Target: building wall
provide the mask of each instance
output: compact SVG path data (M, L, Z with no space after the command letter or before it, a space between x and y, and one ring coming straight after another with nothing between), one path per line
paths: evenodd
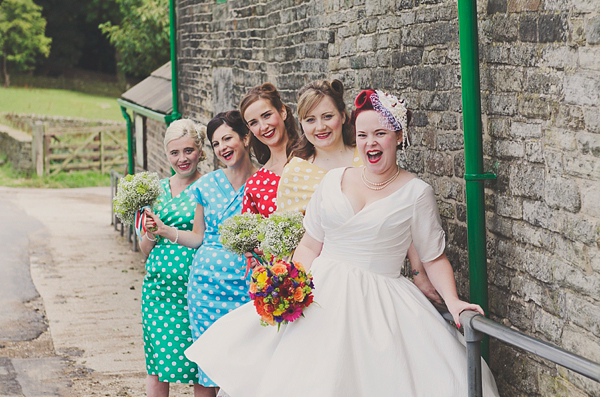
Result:
M600 362L600 151L600 2L593 0L478 0L484 147L486 168L498 174L498 180L486 182L486 195L490 312L495 320ZM380 88L405 97L415 116L410 133L413 146L399 156L401 164L434 186L448 239L447 253L456 271L459 293L468 297L463 142L457 12L455 0L272 0L259 3L237 0L215 5L214 1L180 0L178 4L180 77L182 114L206 124L215 112L235 107L248 88L266 81L275 82L287 102L294 105L298 88L314 78L341 78L347 89L347 104L363 88ZM598 384L503 344L491 343L491 364L503 396L552 396L600 395Z

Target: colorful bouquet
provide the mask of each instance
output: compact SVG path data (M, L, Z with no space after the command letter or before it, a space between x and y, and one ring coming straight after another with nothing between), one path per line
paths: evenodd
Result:
M161 193L161 188L159 179L157 173L142 172L135 174L130 174L120 179L117 188L117 193L113 200L113 205L116 216L125 224L135 225L136 232L140 238L141 233L144 229L144 208L151 208L158 197Z
M259 263L254 268L252 272L249 294L254 303L262 325L277 325L278 329L283 324L294 321L303 315L303 310L313 302L313 292L314 286L310 272L306 272L302 265L285 259L291 256L304 234L303 215L298 212L273 213L269 218L264 218L260 215L247 213L229 218L220 226L221 240L224 247L240 255L247 253L252 253L253 257L248 259L248 270L253 261ZM258 255L253 249L261 250L263 255Z
M260 317L260 321L262 326L277 325L279 330L280 326L296 320L303 315L303 310L313 302L313 296L312 291L314 287L312 276L300 263L289 261L278 260L278 261L260 265L254 268L252 275L252 279L249 290L249 294Z

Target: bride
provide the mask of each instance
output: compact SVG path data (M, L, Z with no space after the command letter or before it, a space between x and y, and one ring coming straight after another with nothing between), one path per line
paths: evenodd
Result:
M423 294L400 273L409 245L413 243L431 281L444 300L456 323L463 310L484 311L478 306L458 299L452 268L445 254L445 235L441 225L434 193L431 186L396 165L396 149L407 145L406 128L411 117L403 102L380 91L364 90L355 99L356 146L366 167L335 169L326 174L309 203L304 221L306 232L294 255L294 260L302 263L313 272L315 304L305 310L305 317L282 327L261 327L253 305L247 304L220 319L185 353L232 397L309 396L313 397L354 396L390 396L457 397L467 395L466 353L460 334L444 320ZM489 368L483 364L484 396L499 395Z

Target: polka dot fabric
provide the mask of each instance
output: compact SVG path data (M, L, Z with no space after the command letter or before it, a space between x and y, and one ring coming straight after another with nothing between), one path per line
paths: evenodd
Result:
M294 156L284 168L277 191L277 200L276 202L278 211L300 211L305 212L309 201L319 185L323 177L328 171L317 166L303 159ZM357 167L362 166L363 163L358 154L357 148L355 151L352 166Z
M194 258L188 284L188 296L190 321L194 340L198 339L206 329L221 317L249 300L248 293L248 281L244 279L245 269L245 259L225 249L220 242L219 227L226 219L241 212L244 185L236 192L229 182L223 170L218 170L202 176L190 189L190 193L198 203L202 204L204 211L205 230L203 242ZM200 370L198 374L199 378L199 383L207 387L213 387L218 386Z
M169 240L159 237L146 262L146 273L143 284L142 295L142 321L147 374L158 376L160 382L185 383L198 383L197 372L197 365L186 358L183 353L193 342L189 319L188 306L186 296L189 273L195 250L176 244L172 244ZM169 178L161 180L163 192L154 206L154 210L165 224L176 227L181 230L191 230L196 207L195 201L184 191L175 197L171 197Z
M246 212L257 213L267 217L277 209L276 203L277 197L277 189L280 179L278 175L264 168L260 168L253 176L248 179L244 193L242 213Z

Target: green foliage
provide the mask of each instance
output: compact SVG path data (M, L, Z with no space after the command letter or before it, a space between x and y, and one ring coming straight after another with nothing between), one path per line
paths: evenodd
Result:
M100 25L100 29L109 37L110 41L121 55L121 60L119 64L123 71L138 76L145 76L169 60L169 0L116 0L119 4L123 19L119 25L114 25L110 21Z
M56 175L39 177L30 173L20 172L13 169L12 164L8 163L4 163L0 168L0 186L17 187L55 188L73 188L103 186L110 186L110 175L92 171L62 172Z
M0 4L0 56L3 60L5 79L5 87L9 84L7 67L7 63L15 66L17 70L27 70L32 68L36 55L39 53L45 56L49 56L51 39L45 36L46 21L41 14L41 7L37 5L31 0L3 0Z

